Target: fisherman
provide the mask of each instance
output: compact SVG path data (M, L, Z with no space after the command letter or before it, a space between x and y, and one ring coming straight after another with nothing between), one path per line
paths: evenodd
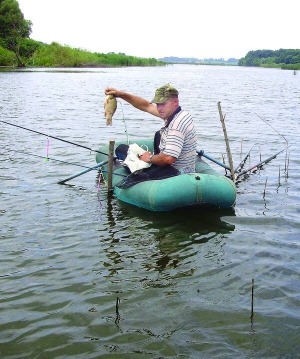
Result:
M155 133L154 140L154 153L146 151L139 156L140 160L159 166L171 166L177 170L178 174L195 172L196 151L197 137L193 120L190 114L179 107L178 91L169 84L157 88L155 95L151 102L141 97L118 90L114 88L105 88L105 95L113 95L124 100L141 111L147 112L164 120L164 125L160 130ZM118 157L118 148L116 152Z

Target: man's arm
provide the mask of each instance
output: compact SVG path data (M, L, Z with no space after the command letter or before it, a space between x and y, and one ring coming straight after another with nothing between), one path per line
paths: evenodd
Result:
M155 164L159 166L163 166L170 165L176 161L176 158L172 156L161 153L153 155L149 152L146 152L140 156L138 158L148 163L150 162L150 156L151 158L151 163Z
M108 95L114 95L114 96L122 99L129 103L136 108L142 111L147 112L155 116L159 117L159 114L155 105L151 103L145 99L138 96L121 91L118 90L114 88L106 88L105 90L105 94Z

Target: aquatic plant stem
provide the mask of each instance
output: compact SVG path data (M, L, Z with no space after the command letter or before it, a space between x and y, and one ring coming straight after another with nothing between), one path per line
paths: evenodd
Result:
M252 279L251 294L251 317L250 315L251 323L251 327L253 327L253 323L254 311L254 279Z
M267 183L268 178L266 178L264 190L263 197L264 200L265 198L266 191Z

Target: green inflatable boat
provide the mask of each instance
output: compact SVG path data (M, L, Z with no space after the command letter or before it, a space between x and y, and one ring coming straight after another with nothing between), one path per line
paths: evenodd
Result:
M129 174L117 159L113 164L112 186L116 197L121 201L152 211L169 211L180 208L189 207L205 207L230 208L234 206L236 198L236 188L234 183L227 177L218 173L197 155L196 164L196 173L190 173L159 180L150 180L138 183L126 189L116 186ZM109 145L105 145L100 148L96 156L96 163L106 162L109 149ZM146 139L132 141L140 146L145 145L152 153L153 147L153 140ZM107 163L100 167L103 171L103 176L107 181ZM115 143L115 147L122 143L127 143L119 141Z

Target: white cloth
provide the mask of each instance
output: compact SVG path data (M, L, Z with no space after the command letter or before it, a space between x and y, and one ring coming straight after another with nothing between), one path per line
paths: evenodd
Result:
M129 150L128 148L127 156L123 163L125 165L129 168L131 172L135 172L135 171L150 167L152 163L148 163L144 161L140 160L138 156L141 155L146 152L146 151L135 143L130 145L129 146Z

